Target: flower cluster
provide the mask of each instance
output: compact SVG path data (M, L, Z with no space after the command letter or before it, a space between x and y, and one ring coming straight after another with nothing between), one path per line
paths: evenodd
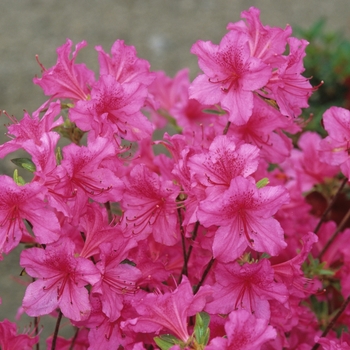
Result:
M317 211L317 195L326 201L341 196L350 175L350 111L332 106L324 115L324 124L329 136L323 140L314 132L303 133L294 148L291 136L301 131L301 109L308 106L308 100L314 89L304 75L303 59L308 42L293 37L290 25L283 29L261 25L259 9L252 8L242 13L243 20L229 25L219 45L198 40L191 49L203 72L191 84L187 70L182 70L172 80L162 72L151 72L149 62L137 57L136 49L117 39L108 55L100 46L96 47L100 69L98 78L83 64L74 63L79 52L87 43L80 42L70 58L73 43L69 40L57 50L57 64L47 70L40 62L43 77L33 79L49 98L31 117L27 112L19 122L13 116L7 130L11 140L0 146L0 157L22 148L30 157L14 159L16 164L32 173L32 179L27 183L15 172L14 177L0 176L0 254L8 254L20 243L27 244L20 257L20 265L31 278L22 302L22 310L30 316L56 315L58 325L64 315L76 328L73 339L64 339L55 332L46 342L53 349L208 349L308 349L322 345L324 349L350 348L350 342L346 334L340 339L322 328L343 301L343 311L350 300L350 281L347 219L350 214L336 218L330 215L332 207L321 217L325 210ZM40 334L16 335L15 325L6 320L0 323L1 349L13 349L15 344L28 349L39 341ZM169 123L171 127L161 140L152 141L153 131ZM343 312L340 325L350 326L349 311ZM60 136L69 137L71 144L59 148ZM327 305L329 312L320 312L316 305ZM331 290L326 294L321 279ZM163 150L155 155L153 145ZM334 196L335 187L341 190Z

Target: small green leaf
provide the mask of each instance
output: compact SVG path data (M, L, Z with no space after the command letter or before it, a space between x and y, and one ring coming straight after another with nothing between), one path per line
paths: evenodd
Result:
M260 257L260 259L269 259L271 257L268 253L264 252Z
M57 147L56 154L55 153L56 159L57 166L58 165L60 165L63 158L62 154L61 149L60 147Z
M132 261L128 259L124 259L120 264L125 264L130 265L135 267L136 265L137 264Z
M197 316L199 320L200 318L200 321L203 326L203 327L207 328L209 326L210 320L210 315L208 313L204 312L201 312L196 315L196 324L197 322Z
M74 104L68 103L61 103L61 109L66 109L73 108L74 106Z
M34 172L36 170L36 166L35 165L32 161L31 159L25 158L14 158L16 159L11 159L11 162L20 167L30 171L30 172Z
M260 180L256 183L256 187L259 189L264 187L269 184L269 180L268 178L264 178Z
M319 275L328 275L332 276L336 273L335 272L330 270L321 269L318 271Z
M202 111L202 112L207 114L222 115L226 114L227 113L223 110L206 109L205 109L203 110Z
M20 186L23 185L25 185L25 183L24 179L20 176L18 174L18 170L16 169L15 168L13 178L16 184Z
M308 255L309 264L305 261L302 265L302 269L304 273L307 277L311 278L319 276L331 276L335 274L335 272L331 268L327 268L326 266L326 262L320 262L318 258L313 258L311 254Z
M200 345L207 345L207 344L209 340L210 333L210 329L208 328L210 321L210 315L205 312L201 312L197 314L196 315L196 321L194 329L194 332L196 340Z
M155 337L154 340L161 350L169 350L172 346L177 344L181 346L184 346L183 342L174 336L169 334L165 334L158 337Z

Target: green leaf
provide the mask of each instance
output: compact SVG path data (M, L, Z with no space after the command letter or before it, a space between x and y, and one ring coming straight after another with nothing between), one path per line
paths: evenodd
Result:
M74 106L74 104L70 103L61 103L61 109L66 109L73 108Z
M137 264L132 261L128 259L124 259L120 264L125 264L130 265L135 267L136 265Z
M174 336L170 334L165 334L158 337L155 337L154 340L161 350L169 350L172 346L177 344L181 346L184 346L183 342Z
M57 166L58 165L60 165L63 158L62 154L61 149L60 147L57 147L56 154L55 153L56 159Z
M269 184L269 180L268 178L264 178L260 180L256 183L256 187L259 189L264 187Z
M264 251L260 257L260 259L270 259L271 256L267 253L265 252Z
M20 176L18 175L18 171L16 168L14 171L13 179L16 184L20 186L23 185L25 185L25 183L24 179Z
M201 313L196 314L196 321L194 329L195 338L199 345L204 345L204 346L208 344L210 333L210 329L208 328L210 321L210 315L205 312L199 312Z
M202 111L202 112L207 114L222 115L226 114L227 113L223 110L206 109L205 109L203 110Z
M320 262L318 258L313 258L311 254L309 254L308 256L309 264L305 261L302 265L302 269L304 273L307 277L311 278L319 276L331 276L335 274L335 271L330 268L326 268L326 262Z
M35 165L32 161L31 159L25 158L14 158L16 159L11 159L11 162L20 167L30 171L30 172L34 172L36 170L36 166Z
M318 271L319 275L328 275L332 276L336 273L335 272L330 270L321 269Z

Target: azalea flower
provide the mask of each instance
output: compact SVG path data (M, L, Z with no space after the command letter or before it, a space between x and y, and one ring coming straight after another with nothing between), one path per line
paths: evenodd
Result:
M144 165L137 165L132 169L130 176L124 177L125 192L121 203L124 210L124 214L122 224L126 235L133 234L136 240L145 239L151 232L157 242L167 245L174 245L179 239L177 221L177 213L176 198L179 192L179 188L170 181L164 181L156 174L152 172Z
M340 169L346 177L350 179L350 158L349 154L350 146L350 111L346 109L338 107L331 107L323 114L323 123L325 128L329 135L320 143L320 156L322 161L332 165L340 165Z
M27 146L29 142L39 148L44 143L42 137L47 134L51 137L58 134L51 131L53 129L63 123L63 118L59 117L56 121L54 120L61 111L60 102L49 103L47 100L39 109L32 113L32 117L28 112L25 112L23 118L18 122L15 117L9 117L13 124L8 126L8 131L7 135L11 137L11 140L1 145L0 146L0 158L5 157L8 153L13 152L23 147L30 153L30 147ZM45 114L41 117L39 116L42 111L46 109L47 107Z
M26 184L22 186L17 185L10 177L4 176L0 176L0 261L1 259L1 253L8 253L18 245L24 234L27 238L31 237L23 221L24 219L29 221L33 227L36 241L40 243L49 243L59 239L60 226L57 218L53 211L48 208L42 198L42 192L45 192L45 188L37 182Z
M246 19L246 24L241 21L234 23L229 23L226 29L243 31L249 35L249 44L251 55L260 59L264 62L270 64L275 67L279 63L284 61L282 54L284 53L287 42L287 38L291 35L292 29L290 25L287 25L285 29L277 27L271 27L267 25L262 25L260 18L260 10L254 7L250 7L249 10L241 12L241 17Z
M90 132L90 137L96 138L100 136L112 138L115 133L119 137L132 141L140 140L145 137L148 137L153 131L153 127L146 117L139 111L144 104L147 94L147 90L145 86L137 82L130 82L121 84L111 75L104 75L92 86L91 97L88 101L82 100L77 102L75 106L69 110L69 118L76 123L79 128L85 131L93 131L93 137Z
M232 349L239 350L250 350L252 349L257 350L261 349L263 344L276 338L277 334L274 328L268 324L268 320L256 318L244 310L238 310L230 313L228 321L225 323L226 337L222 338L217 337L211 340L210 344L204 348L207 350L228 350Z
M203 104L208 105L212 105L220 103L222 108L229 112L229 119L233 124L241 125L247 122L252 113L253 105L253 91L263 88L268 81L271 75L271 68L259 59L250 55L249 40L249 36L241 31L231 31L224 36L219 45L215 45L210 42L199 41L192 46L191 53L198 55L198 64L205 74L198 76L193 82L189 89L190 97L196 99Z
M9 320L5 319L4 321L0 322L0 348L3 350L15 350L19 349L24 350L32 350L34 345L39 342L39 336L32 336L29 334L17 334L17 328L16 324L9 321Z
M298 117L301 113L301 108L305 108L309 106L307 102L312 93L316 88L312 87L308 79L300 74L304 72L303 59L305 55L305 49L308 44L307 40L300 40L291 36L288 41L290 52L285 61L273 74L266 87L266 88L269 93L268 97L270 97L276 101L282 114L293 118Z
M270 316L270 311L269 300L276 300L283 305L288 301L289 295L287 288L283 283L279 283L274 280L274 272L268 259L263 259L256 263L246 263L241 265L237 262L222 264L217 264L215 271L215 276L216 282L213 287L213 294L216 298L205 306L205 310L211 314L215 313L226 314L238 309L243 309L248 311L253 314L258 318L269 320Z
M90 197L105 202L109 200L118 200L122 197L123 183L111 170L103 166L102 162L107 159L115 156L115 149L112 143L106 138L99 137L92 141L88 142L88 147L84 146L80 147L74 144L71 144L63 148L63 159L60 166L62 172L66 172L61 181L64 182L67 193L71 189L70 193L77 191L79 197Z
M25 268L27 273L37 279L28 286L24 297L22 305L26 313L31 316L38 316L48 314L55 310L56 308L60 308L64 316L76 321L88 318L91 310L91 306L89 301L88 290L84 287L89 284L93 285L99 281L100 277L100 273L90 260L80 257L74 257L75 247L73 242L67 238L62 238L57 242L46 246L46 249L38 248L31 248L21 252L20 265Z
M206 298L212 293L208 286L201 287L196 295L193 295L192 288L190 283L186 276L183 276L181 284L173 291L162 294L160 293L149 293L142 299L134 304L139 316L122 323L122 327L129 327L136 332L147 333L154 332L158 335L160 331L169 332L176 337L186 343L190 336L188 332L188 318L203 310L206 302Z
M142 275L139 269L128 264L122 264L121 262L125 259L127 250L131 248L130 244L128 245L127 240L122 237L121 238L113 240L113 247L111 243L103 243L100 247L100 261L95 265L101 273L101 279L92 289L92 293L96 293L101 294L102 311L109 317L110 322L116 321L120 316L120 311L122 310L124 297L125 294L132 294L136 293L138 288L136 284Z
M282 205L288 202L289 196L286 190L281 186L268 186L258 189L252 181L241 176L238 176L231 180L230 187L220 196L213 199L209 197L205 200L201 202L197 213L198 219L206 228L215 225L221 226L216 230L213 246L213 253L214 257L224 262L234 261L244 252L247 247L260 252L266 252L271 255L277 255L286 245L283 235L283 231L277 220L272 217Z
M137 82L147 86L151 84L155 78L155 74L150 72L150 65L148 61L143 59L138 58L135 47L126 45L123 40L116 40L113 44L111 49L112 57L105 53L101 46L96 46L95 48L98 53L98 58L100 66L100 75L112 75L120 83Z
M43 74L42 78L34 78L33 82L41 87L46 95L52 98L66 98L74 100L86 100L90 92L89 88L95 80L94 76L94 72L88 69L84 63L76 64L75 60L79 51L88 44L84 41L78 43L71 59L69 57L73 43L70 39L67 39L65 44L58 48L57 53L58 57L56 65L47 70L40 62L40 65L43 70Z
M258 161L259 151L257 147L249 144L242 144L236 145L234 137L229 137L225 135L220 135L215 138L207 152L200 153L195 155L190 158L188 164L191 170L192 175L204 185L211 188L209 193L215 189L221 193L229 187L232 179L239 175L246 177L255 172L258 166Z

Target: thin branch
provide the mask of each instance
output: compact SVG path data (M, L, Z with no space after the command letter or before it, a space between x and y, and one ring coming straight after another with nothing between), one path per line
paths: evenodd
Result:
M39 333L39 329L38 328L39 326L38 317L34 317L34 334L36 337ZM40 350L40 343L39 341L36 345L36 350ZM33 280L35 281L34 277Z
M104 205L107 211L108 215L108 223L110 224L113 220L113 216L111 208L111 205L109 201L108 200L105 204L104 202Z
M317 225L313 232L314 232L316 235L319 230L322 224L325 220L328 214L333 207L339 196L342 190L346 184L348 180L347 178L344 178L343 183L342 181L341 185L325 211L324 212Z
M188 276L188 262L186 250L185 238L185 234L182 223L183 223L182 218L181 212L181 208L178 208L177 211L179 219L180 228L182 244L182 249L184 262L183 267L181 273L179 277L178 284L180 284L182 279L182 275Z
M74 347L76 339L77 339L80 328L76 327L76 331L72 340L71 344L69 348L69 350L74 350Z
M194 294L196 294L204 282L207 276L215 261L215 260L213 257L208 264L204 272L203 273L202 277L200 281L197 286L195 286L194 290Z
M319 252L318 259L320 260L321 258L333 242L338 234L338 233L342 231L345 225L350 217L350 208L339 225L331 237L324 246L320 253Z
M52 342L51 350L55 350L56 346L56 343L59 330L60 324L62 317L62 312L63 311L59 310L59 314L57 320L56 325Z
M350 294L346 300L345 300L337 313L328 325L324 331L321 336L321 338L326 337L326 336L328 333L334 326L337 321L348 305L350 301ZM317 350L320 344L319 343L315 343L311 350Z
M228 121L224 129L223 134L224 135L226 135L228 131L231 124L231 123L232 122Z
M194 229L192 233L192 241L193 243L196 239L198 233L199 223L200 225L199 221L196 221ZM187 263L189 260L193 249L193 245L190 245L190 246L187 253Z
M182 270L181 275L185 274L187 277L188 269L188 263L194 246L190 245L188 251L186 255L186 258L184 258L184 264ZM192 233L192 241L195 241L198 231L199 224L198 220L195 225L194 229ZM183 248L185 248L184 245ZM186 265L185 263L186 261Z

